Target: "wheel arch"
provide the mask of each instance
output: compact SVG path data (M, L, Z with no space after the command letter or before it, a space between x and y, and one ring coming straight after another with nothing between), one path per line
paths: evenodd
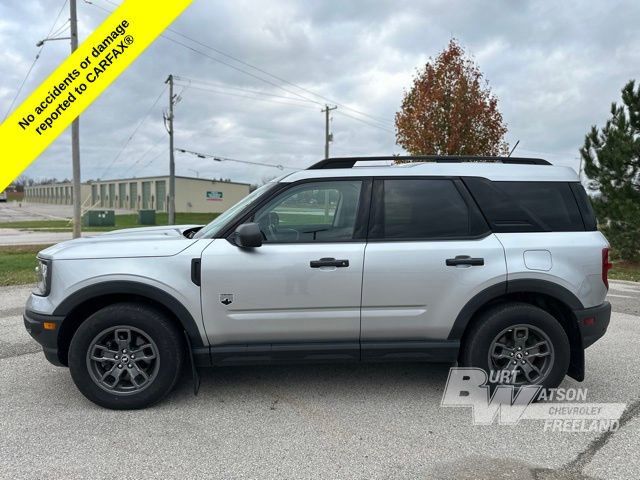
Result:
M522 279L503 282L493 285L479 293L466 303L458 315L447 339L460 341L462 351L465 345L466 335L477 320L482 312L498 304L510 302L524 302L538 307L546 311L556 318L563 328L569 339L571 345L569 375L579 381L584 380L584 350L582 338L574 311L584 309L583 303L572 292L560 285L546 280L530 279Z
M182 329L187 332L190 341L193 347L204 347L201 335L194 318L181 302L166 292L153 286L131 281L110 281L92 285L79 290L68 297L54 310L53 315L65 317L60 326L57 342L59 361L66 366L68 362L68 351L71 340L76 330L90 315L103 308L114 303L129 302L143 303L161 310Z

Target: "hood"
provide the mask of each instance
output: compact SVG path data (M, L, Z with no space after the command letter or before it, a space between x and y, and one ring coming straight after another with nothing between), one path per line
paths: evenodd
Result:
M200 225L185 225L177 226L163 226L132 228L112 231L60 243L52 246L40 252L39 256L56 260L120 258L137 257L159 257L176 255L195 241L184 236L183 232L192 228L200 227Z
M142 235L146 236L151 235L180 236L183 236L185 231L194 228L202 227L202 225L166 225L164 226L138 227L115 230L103 233L101 236L113 236L134 235L138 236Z

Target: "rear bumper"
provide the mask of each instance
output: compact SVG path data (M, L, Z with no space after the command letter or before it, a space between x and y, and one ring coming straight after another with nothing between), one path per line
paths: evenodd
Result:
M611 304L605 301L602 305L587 309L574 311L582 338L583 349L590 346L603 336L606 332L610 322L611 310Z
M44 355L49 362L57 366L63 366L58 356L57 340L60 327L64 317L39 314L28 310L26 310L23 315L24 324L27 331L43 348ZM54 328L44 329L44 323L50 324L49 327L54 326Z

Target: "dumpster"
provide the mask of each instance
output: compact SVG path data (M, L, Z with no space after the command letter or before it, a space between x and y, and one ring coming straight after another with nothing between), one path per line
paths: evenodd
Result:
M89 227L115 226L115 214L114 210L90 210L85 213L83 217L83 225Z
M143 225L156 225L156 211L151 209L142 209L144 210L139 210L138 215L138 224Z

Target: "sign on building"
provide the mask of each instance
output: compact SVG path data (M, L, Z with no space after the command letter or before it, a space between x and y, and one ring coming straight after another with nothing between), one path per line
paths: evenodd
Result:
M206 197L207 201L222 201L223 199L223 192L219 191L207 191L206 193Z

